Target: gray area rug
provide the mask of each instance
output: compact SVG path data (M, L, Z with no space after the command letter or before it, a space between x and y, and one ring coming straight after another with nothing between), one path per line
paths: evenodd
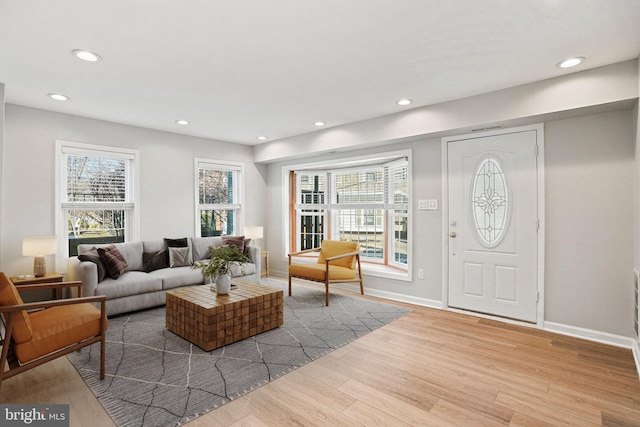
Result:
M99 343L67 356L118 426L168 426L181 425L342 346L408 313L408 309L365 299L338 294L331 294L330 307L324 306L324 289L294 285L293 297L284 296L284 325L280 327L218 349L207 352L165 329L165 309L161 307L120 316L109 319L106 353L106 377L102 382L99 378ZM262 283L282 290L286 286L282 281L267 279Z

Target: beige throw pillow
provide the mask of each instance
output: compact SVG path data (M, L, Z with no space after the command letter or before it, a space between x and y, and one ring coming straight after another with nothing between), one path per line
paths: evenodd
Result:
M191 266L191 256L189 247L168 247L169 255L169 264L170 268L180 267L185 266Z

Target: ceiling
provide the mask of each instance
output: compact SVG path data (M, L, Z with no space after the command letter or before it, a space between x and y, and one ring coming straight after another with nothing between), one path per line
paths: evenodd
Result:
M0 0L0 82L5 84L5 102L171 132L251 145L261 143L257 136L267 136L266 142L319 130L313 122L324 121L327 128L487 92L636 58L640 55L640 1L636 0L239 0L111 0L107 1L89 0ZM81 61L70 53L75 49L86 49L99 54L103 60L93 63ZM587 58L580 66L566 70L555 65L571 55ZM46 95L53 92L69 95L70 101L54 101ZM403 97L414 101L407 107L395 104ZM190 121L186 127L175 124L178 118Z

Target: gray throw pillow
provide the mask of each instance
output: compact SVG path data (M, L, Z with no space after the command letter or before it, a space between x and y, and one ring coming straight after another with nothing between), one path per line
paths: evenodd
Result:
M167 250L159 250L161 251L149 252L143 252L143 268L145 272L149 272L168 267L167 260Z
M169 266L172 268L176 267L189 266L191 265L191 259L190 248L186 247L187 248L168 247L169 255Z
M103 281L106 276L106 268L96 248L94 248L82 254L78 255L78 260L92 262L97 265L98 281L99 282Z

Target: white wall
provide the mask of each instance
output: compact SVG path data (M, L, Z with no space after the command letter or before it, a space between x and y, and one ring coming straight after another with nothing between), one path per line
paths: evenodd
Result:
M247 146L179 135L8 104L6 108L4 151L4 178L2 182L4 208L2 214L4 224L0 237L2 256L0 262L5 273L13 275L29 272L32 268L32 259L21 255L21 238L30 235L50 235L55 233L54 156L55 140L63 140L136 149L140 150L140 194L138 200L141 217L140 238L146 240L173 237L193 236L195 232L194 198L194 157L231 161L245 162L246 194L246 224L262 224L265 218L263 214L265 181L263 177L264 166L256 167L252 162L252 150ZM55 265L52 256L47 265Z

